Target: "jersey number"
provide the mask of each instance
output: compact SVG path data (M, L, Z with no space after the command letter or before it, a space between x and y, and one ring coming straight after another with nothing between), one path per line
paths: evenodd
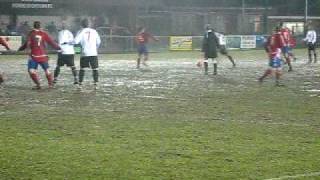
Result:
M43 37L39 35L35 35L35 40L38 46L42 45L41 44L42 38Z

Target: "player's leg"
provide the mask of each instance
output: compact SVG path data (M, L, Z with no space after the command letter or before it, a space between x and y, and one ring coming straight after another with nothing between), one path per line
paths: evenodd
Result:
M293 52L293 48L291 47L289 47L289 49L288 54L290 58L294 61L298 60L297 59L294 54Z
M228 58L231 63L232 63L233 67L237 66L236 65L235 62L233 58L228 52L225 46L222 46L220 49L220 53Z
M149 60L149 53L147 48L148 47L144 45L143 50L144 51L142 51L144 56L142 64L145 66L149 66L145 63Z
M41 89L39 77L37 72L38 64L37 62L31 59L28 62L28 71L29 75L32 80L36 85L34 89Z
M270 68L269 67L259 79L258 79L261 84L265 78L272 74L272 69Z
M137 54L138 52L137 65L137 69L139 69L140 68L141 60L143 52L143 50L142 45L138 45Z
M4 81L4 79L2 73L0 73L0 86Z
M63 66L64 66L63 57L63 56L60 52L58 55L57 63L56 67L54 71L54 79L53 83L57 83L59 74L60 74L60 67Z
M276 86L281 86L280 82L280 78L282 73L282 60L279 58L275 58L273 59L272 68L274 69L276 81Z
M48 62L47 62L40 63L41 66L45 73L48 83L49 88L52 88L53 86L53 76L49 69L49 64Z
M265 78L272 74L272 69L274 62L272 59L269 61L269 67L259 79L258 79L261 84Z
M74 78L74 84L78 84L77 72L74 62L74 55L66 55L65 59L65 63L67 66L68 68L69 66L72 72L72 74Z
M314 61L315 64L317 62L317 58L316 45L313 45Z
M308 43L308 63L311 63L312 61L312 54L313 48L312 43Z
M230 60L233 65L233 67L237 67L236 66L235 62L232 56L228 54L227 55L228 59Z
M57 65L54 71L54 78L53 83L56 84L58 80L58 77L60 73L60 67L61 66Z
M99 88L98 87L99 78L99 74L98 67L99 67L98 60L97 56L93 56L95 57L89 57L91 58L90 61L90 65L92 69L92 73L94 82L95 89Z
M276 85L277 86L281 86L280 82L280 78L282 74L282 72L281 68L276 68L278 69L275 69Z
M288 71L289 72L293 71L292 62L291 64L291 59L288 53L286 53L284 57L285 57L286 62L289 68Z
M79 85L81 86L84 79L85 73L85 68L89 68L90 67L89 62L89 57L81 57L80 60L80 64L79 79Z
M293 70L291 62L291 59L289 55L289 48L290 47L286 46L282 48L282 52L285 59L285 61L289 68L288 72L294 71Z
M208 58L205 58L203 62L205 73L204 71L205 75L208 75L208 60L209 62Z
M77 70L75 66L72 66L71 68L72 74L74 78L74 84L78 84L78 74Z
M140 67L141 61L141 54L139 54L137 60L137 69L141 68Z
M214 71L213 70L213 75L217 75L218 71L218 65L217 58L212 58L213 65Z

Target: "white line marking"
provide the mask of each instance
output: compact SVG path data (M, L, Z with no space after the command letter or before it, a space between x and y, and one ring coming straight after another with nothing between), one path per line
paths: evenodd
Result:
M320 172L315 172L313 173L301 174L290 176L284 176L276 178L264 179L267 180L282 180L291 179L295 179L305 177L311 177L320 176Z

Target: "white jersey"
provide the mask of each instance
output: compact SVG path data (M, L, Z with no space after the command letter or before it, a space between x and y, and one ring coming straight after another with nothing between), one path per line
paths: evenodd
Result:
M307 41L305 42L310 43L315 44L317 39L317 35L315 30L309 30L307 33L306 38L305 36L304 41Z
M70 55L75 54L74 47L72 43L73 43L74 39L74 37L72 33L68 30L61 30L59 33L58 38L59 44L61 48L62 51L60 52L63 54Z
M216 32L215 33L216 36L219 40L219 45L226 45L226 39L224 35L220 33Z
M95 30L91 28L82 28L84 29L80 30L75 38L74 43L76 44L80 44L82 47L82 56L97 56L98 54L98 49L101 43L101 40L99 35L96 30Z

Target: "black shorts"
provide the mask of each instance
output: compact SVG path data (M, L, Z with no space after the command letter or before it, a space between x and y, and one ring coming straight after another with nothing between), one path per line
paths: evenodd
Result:
M310 43L308 43L308 50L310 50L311 52L311 50L315 51L316 49L316 44Z
M60 54L59 52L58 57L57 65L59 66L61 66L68 65L66 66L70 67L74 66L74 55L72 54L68 55L70 54Z
M98 57L96 56L83 56L85 57L81 57L80 60L80 68L89 68L91 67L93 69L97 69L99 65L98 64Z

